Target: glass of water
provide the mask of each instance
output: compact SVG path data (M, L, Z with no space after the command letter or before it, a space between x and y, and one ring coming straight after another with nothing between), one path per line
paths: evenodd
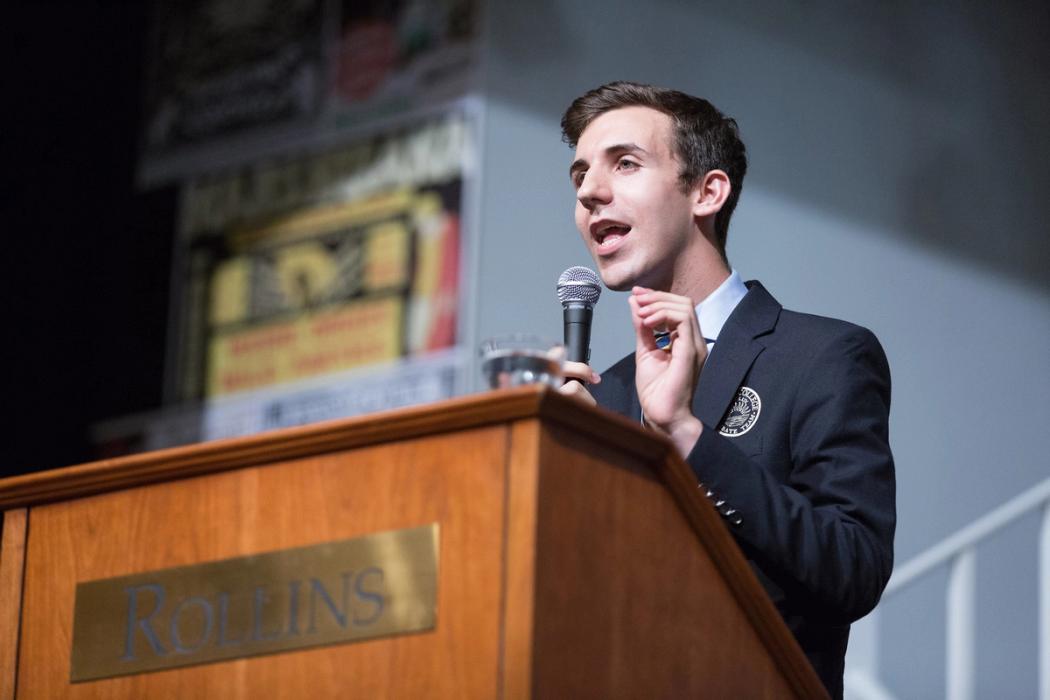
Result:
M563 345L529 334L507 334L485 340L480 346L481 368L490 388L497 389L538 383L556 387L562 385L565 350Z

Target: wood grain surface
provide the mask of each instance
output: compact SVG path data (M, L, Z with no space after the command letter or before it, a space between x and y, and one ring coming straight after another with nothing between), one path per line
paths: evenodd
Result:
M402 442L396 442L132 489L34 508L31 512L18 686L20 698L112 698L493 697L496 692L507 437L507 428L495 426ZM437 627L434 631L70 685L68 681L75 582L276 550L430 523L440 522L441 540Z
M27 510L23 508L9 510L0 514L0 700L11 700L15 697L16 683L16 669L20 621L27 519Z
M543 386L532 385L466 396L437 403L306 425L237 438L212 441L0 479L0 510L70 499L132 487L360 447L536 417L570 426L583 434L593 435L632 454L645 449L649 441L638 442L637 437L647 435L641 427L602 409L586 407ZM614 421L616 431L609 431L609 419Z
M85 697L507 697L826 697L819 681L721 521L672 447L636 423L537 387L524 387L375 415L156 452L0 481L0 508L8 508L0 553L0 617L23 605L17 682L18 698ZM68 679L75 584L86 581L336 540L434 522L442 526L436 631L69 685ZM14 686L14 654L3 643L19 629L0 623L0 690Z
M685 516L740 609L745 614L765 646L767 653L787 680L797 698L829 698L826 689L755 575L715 509L697 486L695 477L690 469L672 450L667 456L660 472L668 491L678 502Z
M553 395L556 406L564 405L566 399L544 387L534 385L467 396L432 404L375 413L352 418L328 421L237 438L218 440L0 479L0 509L65 500L131 487L342 450L475 427L505 423L511 420L537 415Z
M558 425L546 426L541 443L535 566L535 615L532 693L534 697L758 698L825 697L823 688L797 645L774 659L763 637L776 629L795 644L772 605L749 612L741 603L754 606L753 596L765 596L727 532L708 503L696 502L696 518L688 517L664 483L662 471L602 441L590 440ZM709 547L702 546L693 519L719 530L721 537ZM656 441L646 441L658 466L669 456ZM722 577L718 565L732 559L736 581ZM801 673L784 668L781 664L801 665ZM756 615L769 624L755 625ZM720 550L718 562L709 549ZM695 481L686 486L697 492Z
M541 428L539 420L515 421L511 430L507 480L506 534L504 548L504 593L502 603L502 637L500 667L500 698L532 698L532 678L535 572L539 455Z

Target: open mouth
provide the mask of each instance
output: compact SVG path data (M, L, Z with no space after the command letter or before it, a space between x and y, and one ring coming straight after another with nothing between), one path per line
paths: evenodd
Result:
M630 231L631 227L623 224L615 223L601 224L594 232L593 236L597 244L598 252L612 251L627 235Z

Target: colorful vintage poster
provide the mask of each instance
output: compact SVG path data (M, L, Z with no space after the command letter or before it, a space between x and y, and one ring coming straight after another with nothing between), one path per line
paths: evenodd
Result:
M367 379L371 368L388 372L399 363L437 357L455 357L459 339L460 263L462 254L461 211L467 121L456 113L393 133L319 153L287 158L192 182L184 192L183 235L188 280L179 337L182 341L178 376L181 398L212 400L264 391L273 414L274 388L294 389L324 377ZM442 375L440 395L414 371L412 385L428 387L427 400L452 395L447 363L437 370ZM299 396L296 410L308 414Z
M216 396L394 360L448 347L454 343L459 239L459 224L454 204L444 202L458 195L457 186L440 188L406 189L345 204L306 208L266 228L249 231L231 239L237 253L217 264L210 277L206 396Z

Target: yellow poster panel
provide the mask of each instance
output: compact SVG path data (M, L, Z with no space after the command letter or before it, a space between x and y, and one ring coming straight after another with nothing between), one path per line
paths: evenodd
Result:
M371 226L366 235L365 251L364 283L366 289L378 289L399 287L408 283L410 244L409 231L401 221L393 220Z
M404 303L401 297L385 297L346 303L285 321L271 323L246 330L216 334L209 344L208 395L216 396L353 368L358 366L394 360L401 356Z

